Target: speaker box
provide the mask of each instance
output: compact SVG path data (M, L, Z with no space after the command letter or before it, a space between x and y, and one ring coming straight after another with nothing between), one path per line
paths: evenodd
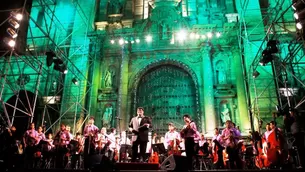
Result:
M162 162L161 166L161 170L174 171L188 171L187 160L188 159L184 156L175 155L171 155L169 156Z

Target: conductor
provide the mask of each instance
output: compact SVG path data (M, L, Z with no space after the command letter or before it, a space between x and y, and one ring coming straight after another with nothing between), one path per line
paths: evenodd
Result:
M131 161L134 162L135 162L138 155L138 147L140 144L140 150L139 159L142 163L145 158L145 156L148 139L149 128L152 128L151 120L149 117L145 117L144 114L144 110L142 107L138 107L137 110L137 116L132 118L129 125L129 130L133 133L132 140L132 157Z

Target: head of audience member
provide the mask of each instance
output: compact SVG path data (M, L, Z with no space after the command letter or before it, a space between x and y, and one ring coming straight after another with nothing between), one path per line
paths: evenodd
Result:
M81 139L81 133L77 132L75 138L76 140Z
M142 107L138 107L137 110L137 116L139 117L143 117L144 115L144 108Z

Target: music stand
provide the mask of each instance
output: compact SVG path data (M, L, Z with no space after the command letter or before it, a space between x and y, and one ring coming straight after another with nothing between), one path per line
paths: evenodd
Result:
M154 152L157 152L160 156L160 154L164 154L167 153L165 147L163 143L158 143L156 144L152 144L152 148Z

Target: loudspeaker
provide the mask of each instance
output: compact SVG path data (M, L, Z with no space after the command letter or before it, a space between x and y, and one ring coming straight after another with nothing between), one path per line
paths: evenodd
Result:
M188 171L187 160L188 159L184 156L176 155L172 155L168 156L162 163L161 166L161 170L174 171Z

